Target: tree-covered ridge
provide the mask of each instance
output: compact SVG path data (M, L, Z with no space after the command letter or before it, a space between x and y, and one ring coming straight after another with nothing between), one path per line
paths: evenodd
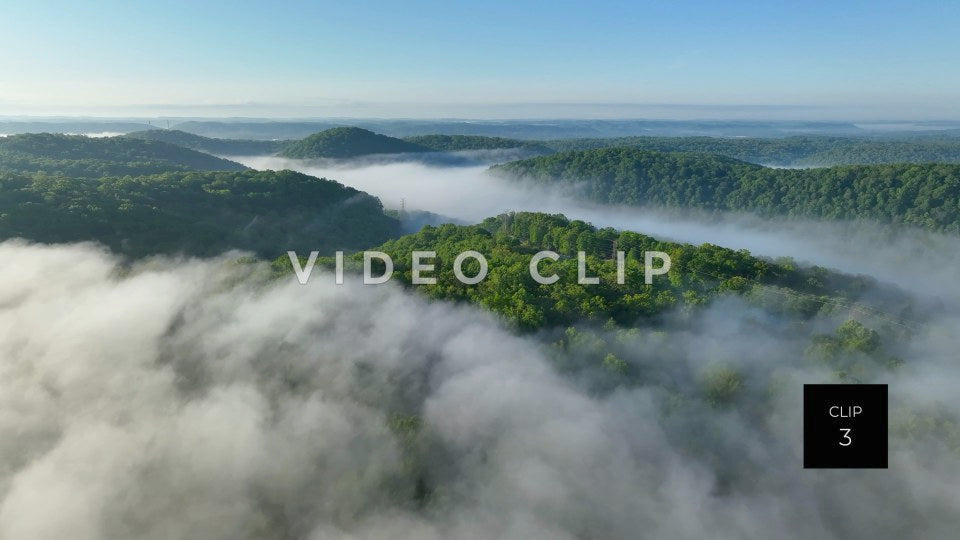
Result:
M166 142L117 137L94 138L90 137L42 133L18 135L0 138L0 172L41 173L90 178L111 175L128 175L152 174L168 171L204 170L240 171L246 168L240 164Z
M470 301L499 314L526 330L567 325L583 319L629 327L641 320L650 321L669 310L699 306L722 294L737 294L778 311L804 317L849 306L874 282L867 278L842 275L819 268L798 269L790 260L773 261L760 259L743 250L737 251L706 244L699 246L661 241L635 232L598 229L585 222L541 213L513 213L487 219L480 225L425 227L418 233L391 240L374 249L390 254L395 266L394 277L410 284L412 251L436 251L435 272L423 275L438 277L437 285L418 285L414 288L434 298ZM489 275L477 285L462 284L453 274L453 260L467 250L479 251L487 258ZM645 251L663 251L671 256L673 268L667 275L655 277L651 286L644 283L643 267ZM559 281L550 285L539 284L530 275L528 267L532 255L541 250L553 250L562 257L558 262L543 260L540 266L542 275L558 274ZM579 285L577 251L586 252L587 276L599 276L600 284ZM625 252L625 284L617 284L616 250ZM479 273L479 263L469 258L462 267L466 277ZM292 273L292 265L286 256L274 261L281 273ZM357 269L363 257L357 253L350 264ZM320 263L330 265L329 257Z
M364 129L353 127L338 127L325 130L290 144L279 154L285 157L308 159L313 158L349 158L372 154L419 152L428 152L429 148L400 139L379 134Z
M269 155L281 153L289 157L355 157L369 154L435 151L446 152L473 150L520 149L539 154L549 154L561 151L609 148L629 148L667 152L689 152L721 155L757 164L793 167L826 166L845 164L916 163L960 163L960 138L948 136L904 137L895 138L826 136L797 136L778 138L733 138L698 136L681 137L647 136L545 140L529 140L491 136L434 134L409 136L398 139L357 127L334 127L300 140L258 140L213 138L175 129L157 129L130 133L124 137L161 141L215 155ZM294 145L290 153L284 150Z
M618 147L624 147L665 152L688 152L716 154L763 165L802 167L817 167L850 164L914 163L960 163L960 137L918 138L903 140L882 138L815 136L797 136L781 138L729 138L700 136L696 137L664 137L642 136L630 137L572 139L540 141L546 146L557 151L581 150Z
M232 249L248 250L270 258L289 249L358 249L382 242L398 232L399 223L383 213L379 199L336 182L289 171L246 171L238 172L170 172L158 175L113 177L90 179L43 175L0 174L0 239L19 237L40 242L96 241L130 257L171 252L207 256Z
M605 203L701 208L711 210L746 210L770 216L781 215L835 219L863 218L953 232L960 232L960 165L938 164L851 165L817 169L775 169L750 164L719 156L658 152L627 148L614 148L568 152L523 160L493 167L497 172L545 183L564 183L577 186L578 193L594 201Z
M545 154L552 153L552 149L536 141L527 141L515 139L474 135L448 135L437 134L433 135L425 135L404 137L403 140L426 147L432 150L445 152L450 151L509 149L519 148Z
M123 136L130 138L160 141L211 154L231 156L258 155L271 155L277 153L290 143L289 141L227 139L211 138L173 129L156 129L129 133Z

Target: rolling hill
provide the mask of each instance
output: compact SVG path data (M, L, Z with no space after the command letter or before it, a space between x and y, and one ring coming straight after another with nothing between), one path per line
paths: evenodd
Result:
M948 136L898 139L875 137L797 136L778 138L670 137L643 137L591 138L543 141L540 143L556 151L581 150L618 147L667 152L688 152L718 154L753 163L785 167L818 167L850 164L917 163L935 162L944 163L960 163L960 138Z
M129 133L123 137L164 142L210 154L230 156L271 155L282 150L291 141L228 139L211 138L182 131L157 129Z
M629 147L566 152L493 166L493 172L514 178L521 178L540 183L564 186L572 193L599 203L677 207L754 212L766 216L791 216L832 219L868 219L928 228L939 231L960 232L960 164L916 164L848 165L815 169L774 169L715 155L657 152Z
M352 127L339 127L326 130L292 143L279 154L285 157L305 159L322 158L350 158L373 154L387 154L432 151L424 146L403 140L378 134L368 130Z
M152 174L169 171L199 170L204 171L239 171L247 169L243 165L201 152L165 142L121 137L98 138L44 133L18 135L0 138L0 172L42 173L82 177L97 177L109 175L131 175Z
M311 250L358 249L377 244L399 234L399 221L385 215L379 199L333 181L289 171L245 171L235 172L169 172L159 175L88 178L0 173L0 240L19 238L46 243L96 241L117 252L134 257L155 254L213 255L232 249L248 250L271 258L288 250Z

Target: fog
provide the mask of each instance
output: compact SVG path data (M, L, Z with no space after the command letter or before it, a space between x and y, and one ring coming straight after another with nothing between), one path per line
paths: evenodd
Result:
M948 438L892 435L889 471L801 469L801 383L829 381L830 373L803 358L810 332L833 321L784 332L774 317L733 298L719 301L695 320L668 332L638 331L624 341L627 362L645 374L641 385L598 389L583 377L561 376L552 365L578 350L559 351L546 336L517 336L477 309L430 301L394 286L334 285L333 276L317 273L306 287L291 279L271 280L265 264L237 264L232 256L207 260L148 260L129 268L93 245L35 246L8 240L0 250L0 466L0 537L6 540L326 538L376 539L597 538L948 538L960 524L960 458ZM932 409L956 417L957 320L932 321L897 351L910 360L891 386L891 420ZM698 396L704 376L720 364L743 373L742 403L732 407L711 407ZM421 429L397 430L396 418L420 417ZM877 371L864 382L887 382L891 372Z
M487 173L488 165L458 166L438 166L415 161L396 161L396 157L372 162L365 160L316 162L270 157L232 157L228 158L258 169L291 169L336 180L379 197L387 208L399 208L402 200L408 210L424 210L472 223L509 211L539 211L564 214L571 219L581 219L602 227L607 226L636 231L660 238L697 244L710 243L736 249L746 249L757 255L771 257L791 257L802 263L819 265L849 273L868 275L927 297L960 302L960 237L911 229L895 229L867 221L835 223L796 219L770 220L744 214L720 213L629 207L600 206L573 199L556 190L503 179Z
M77 132L73 133L69 132L63 133L66 135L79 135L87 137L96 138L103 138L116 137L126 135L122 132L108 131L102 131L100 132Z
M66 132L62 134L67 135L78 135L95 138L104 138L121 136L126 134L122 132L106 131L100 132ZM0 138L3 138L16 135L17 134L0 133Z

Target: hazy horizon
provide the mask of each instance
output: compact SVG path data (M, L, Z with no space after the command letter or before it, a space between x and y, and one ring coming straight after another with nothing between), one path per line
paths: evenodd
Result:
M192 116L527 119L565 118L740 119L883 121L959 120L960 78L954 54L960 45L955 29L960 6L943 3L862 2L761 6L741 1L709 6L693 2L613 2L602 6L560 2L545 6L535 2L488 3L468 6L431 2L353 6L299 0L281 6L245 5L242 9L223 1L134 6L114 0L93 6L53 0L42 5L15 0L5 5L6 28L0 34L0 50L24 52L0 56L0 115Z
M110 108L61 107L11 107L0 102L0 121L71 120L147 121L151 120L276 121L416 120L421 121L536 121L595 120L703 122L721 121L804 122L831 122L859 124L908 123L914 122L928 124L960 122L960 112L945 114L920 106L916 107L870 106L730 105L611 103L508 103L468 104L366 103L332 106L307 106L258 103L229 105L133 105Z

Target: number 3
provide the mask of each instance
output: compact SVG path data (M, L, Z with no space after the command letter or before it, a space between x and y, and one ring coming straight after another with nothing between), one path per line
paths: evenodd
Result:
M839 445L844 447L852 445L852 440L849 435L852 430L846 428L842 428L839 430L843 433L843 437L847 442L840 441Z

